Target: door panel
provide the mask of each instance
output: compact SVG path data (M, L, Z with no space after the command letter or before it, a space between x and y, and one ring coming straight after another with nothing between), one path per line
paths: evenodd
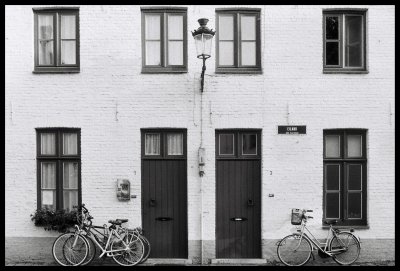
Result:
M217 172L217 189L216 244L216 250L217 258L261 258L261 157L260 152L253 157L242 158L236 152L235 157L223 158L219 157L217 152L216 170ZM242 131L235 131L236 138L240 138ZM241 150L238 145L240 140L234 142L238 146L235 150Z
M151 258L187 258L187 190L186 157L179 156L179 158L167 157L165 152L166 145L160 144L165 146L162 150L159 157L154 158L143 156L142 161L142 222L144 233L151 243ZM167 131L161 131L163 141L166 137Z

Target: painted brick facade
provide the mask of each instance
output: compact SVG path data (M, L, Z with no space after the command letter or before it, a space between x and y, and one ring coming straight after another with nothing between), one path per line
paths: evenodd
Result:
M323 238L325 231L321 229L323 186L323 128L367 128L368 184L368 229L358 229L357 234L363 239L394 239L394 167L394 6L355 6L367 9L367 74L322 74L322 9L327 8L345 8L353 6L250 6L261 8L261 31L262 75L215 74L215 54L208 61L203 95L200 90L201 61L195 57L195 47L190 31L198 28L197 18L210 18L209 27L215 28L215 9L228 6L188 6L188 72L180 74L141 74L141 6L80 6L80 74L33 74L34 39L32 6L6 6L6 63L5 67L6 175L6 237L45 237L58 235L33 226L30 217L37 205L36 152L36 127L81 127L82 194L83 201L90 209L98 225L112 218L123 217L130 219L129 226L141 226L141 184L140 129L155 127L186 128L188 145L188 220L189 258L198 258L201 250L199 240L203 240L204 258L215 258L215 129L228 128L262 128L262 224L263 258L276 258L272 240L278 239L290 233L290 208L314 208L314 219L308 226ZM128 178L131 182L131 193L138 197L127 202L119 202L116 197L116 178ZM203 145L206 150L205 176L201 179L198 174L197 151L200 145L200 134L201 121L203 126ZM277 135L277 125L307 125L307 135ZM386 257L394 259L394 250L388 250Z

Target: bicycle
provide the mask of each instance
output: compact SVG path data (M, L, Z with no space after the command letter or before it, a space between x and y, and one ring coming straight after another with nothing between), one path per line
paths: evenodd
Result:
M142 240L136 235L129 233L128 229L121 227L121 224L126 222L129 220L125 219L109 220L110 226L105 225L101 226L96 226L91 223L93 218L83 204L80 208L82 212L81 222L80 225L75 225L75 232L62 234L55 241L53 245L53 256L59 265L87 265L93 260L96 254L96 246L100 248L101 252L99 259L105 255L112 257L114 261L120 265L127 266L132 266L138 264L142 259L144 255L144 246ZM64 253L65 245L72 242L69 240L76 240L84 240L85 245L73 246L77 251L79 248L79 261L75 259L77 256ZM55 253L55 251L59 246L63 252L60 256ZM100 228L104 230L103 234L95 228ZM85 256L82 261L83 250L85 252Z
M359 256L361 247L360 246L360 239L353 234L354 230L344 231L338 229L334 229L333 225L337 223L337 220L324 220L325 224L330 225L328 233L325 242L319 242L306 226L308 219L312 219L314 217L306 215L307 212L312 212L312 210L306 210L292 209L292 216L291 223L294 225L301 225L297 232L287 236L277 242L277 252L279 260L284 264L288 266L301 266L307 263L311 257L313 251L317 249L318 253L321 257L332 257L334 261L341 265L349 265L355 262ZM305 229L312 237L312 238L304 231Z

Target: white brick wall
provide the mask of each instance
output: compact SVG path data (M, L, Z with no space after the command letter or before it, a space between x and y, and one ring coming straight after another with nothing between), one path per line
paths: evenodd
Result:
M322 74L322 9L329 6L261 6L262 52L263 75L215 74L215 55L207 61L203 102L203 137L207 160L203 180L198 175L197 150L200 145L200 83L201 61L196 58L194 44L190 31L198 28L197 18L209 18L209 27L215 29L215 8L227 6L188 6L188 74L141 74L141 19L140 6L80 6L80 51L81 71L77 74L33 74L33 14L31 6L6 6L6 106L5 110L6 132L6 236L42 236L57 235L35 227L29 217L36 207L36 127L81 127L82 155L82 188L83 200L92 211L96 223L101 224L111 218L125 217L130 219L130 226L141 225L141 207L140 128L155 127L171 127L188 128L188 201L189 240L201 240L200 217L202 204L204 217L203 240L215 240L215 128L262 128L262 239L277 239L287 234L292 226L289 221L290 208L313 208L315 220L309 224L321 237L322 201L322 135L325 128L368 128L368 218L370 229L357 230L361 238L394 238L394 10L394 6L368 6L367 35L369 74ZM117 178L131 179L131 192L139 197L128 202L120 202L116 199L115 184ZM277 135L277 125L307 125L307 135ZM203 189L203 203L201 204L201 185ZM267 197L272 192L276 197Z

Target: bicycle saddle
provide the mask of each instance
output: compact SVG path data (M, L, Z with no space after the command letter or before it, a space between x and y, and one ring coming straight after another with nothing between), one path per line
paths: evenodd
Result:
M128 222L128 219L118 219L114 220L110 220L107 222L115 225L121 225L123 223Z
M324 220L324 223L330 225L332 224L333 225L339 222L337 221L339 220Z

